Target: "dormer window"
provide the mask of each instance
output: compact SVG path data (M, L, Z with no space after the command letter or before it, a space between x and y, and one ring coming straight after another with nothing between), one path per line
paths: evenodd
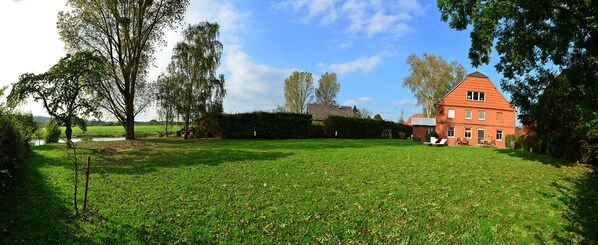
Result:
M467 91L467 100L476 101L485 101L485 93L483 92L471 91Z

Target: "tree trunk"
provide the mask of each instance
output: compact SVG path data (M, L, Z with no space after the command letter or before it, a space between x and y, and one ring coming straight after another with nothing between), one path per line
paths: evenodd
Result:
M65 134L66 138L67 148L71 148L72 146L72 140L71 142L72 136L72 127L71 122L66 122L65 125Z
M125 137L128 140L134 140L135 138L134 125L135 120L133 99L131 98L126 100L126 115L125 128L126 132Z

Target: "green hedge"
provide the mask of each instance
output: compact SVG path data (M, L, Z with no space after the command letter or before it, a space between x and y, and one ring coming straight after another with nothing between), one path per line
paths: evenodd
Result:
M545 154L557 158L565 159L570 161L582 163L589 163L594 164L598 163L598 139L586 138L573 138L565 136L556 136L550 137L546 136L542 137L537 135L521 135L516 139L517 145L526 151L532 151L538 153Z
M407 125L386 121L382 121L371 119L350 118L337 116L329 116L324 122L324 128L326 136L338 138L383 138L384 131L389 129L393 138L399 138L404 139L411 135L412 131L412 127Z
M18 119L12 114L4 112L0 109L0 170L8 169L11 170L17 165L23 162L25 155L29 148L29 138L27 138L22 126L18 121Z
M228 114L223 115L222 122L222 138L227 139L255 138L276 139L286 139L309 138L312 122L312 116L307 114L285 113L252 112L254 113Z

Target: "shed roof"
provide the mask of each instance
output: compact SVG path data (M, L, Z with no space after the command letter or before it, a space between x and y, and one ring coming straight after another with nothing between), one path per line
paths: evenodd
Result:
M436 126L436 118L412 118L411 125L414 126Z

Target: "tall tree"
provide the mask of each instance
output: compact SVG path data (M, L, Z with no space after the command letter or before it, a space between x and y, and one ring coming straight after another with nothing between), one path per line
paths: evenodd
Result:
M86 125L83 118L92 114L98 115L97 111L97 107L99 103L95 94L97 90L98 84L106 78L108 74L106 70L105 60L101 57L91 52L80 52L72 55L68 54L46 72L38 75L30 73L26 73L20 76L19 81L14 84L8 99L12 104L17 104L23 101L31 95L35 101L41 101L48 113L61 123L65 125L65 133L69 147L71 146L72 126L77 125L85 130Z
M337 95L340 89L340 84L337 80L337 76L334 72L330 73L326 72L326 73L322 75L318 82L318 87L315 91L316 102L320 104L326 104L333 105L337 103L336 100Z
M179 24L183 17L189 2L188 0L89 0L85 1L77 0L68 0L69 11L61 11L58 16L57 26L61 37L69 50L93 50L99 52L107 59L111 74L111 79L107 79L98 90L104 99L100 106L115 116L125 129L126 133L126 139L135 139L134 126L135 116L146 108L151 101L150 91L145 78L148 68L152 62L156 46L164 44L164 30L173 28Z
M445 95L458 83L466 76L466 71L464 67L455 60L448 63L440 56L424 53L421 58L414 54L410 55L407 60L407 64L410 65L410 75L403 80L403 87L408 87L417 99L417 105L423 106L423 113L428 117L433 117L435 114L435 103Z
M214 126L215 115L222 112L222 105L225 94L225 90L224 86L225 82L223 75L217 76L216 71L220 64L220 59L223 49L223 45L218 41L219 33L219 27L217 23L204 22L194 25L190 25L183 31L183 40L177 43L173 51L173 56L168 68L168 79L175 80L174 86L172 90L175 94L173 103L184 122L185 137L187 138L189 131L189 126L191 122L200 123L204 126L210 127Z
M157 102L157 113L163 127L166 138L167 138L177 116L176 108L176 104L179 97L177 93L178 81L174 77L163 74L158 77L158 79L156 82L157 90L157 94L156 98Z
M284 83L284 87L285 105L289 112L298 113L306 113L307 108L307 104L312 100L314 91L313 84L313 78L311 73L306 71L300 72L295 70L289 77L285 79Z
M551 129L544 127L550 131L567 134L574 133L597 137L598 119L598 82L598 9L595 1L564 1L550 0L536 1L514 0L482 1L474 0L439 0L437 4L441 13L441 19L448 22L450 27L459 30L464 30L471 26L471 46L469 50L469 57L473 66L489 63L493 48L498 53L499 59L495 67L504 77L501 83L503 89L511 93L511 102L519 108L519 116L522 121L535 120L539 126L556 124L562 126ZM539 103L546 101L559 101L565 102L552 105L559 117L544 117L545 107ZM544 91L551 91L550 95L545 95Z

